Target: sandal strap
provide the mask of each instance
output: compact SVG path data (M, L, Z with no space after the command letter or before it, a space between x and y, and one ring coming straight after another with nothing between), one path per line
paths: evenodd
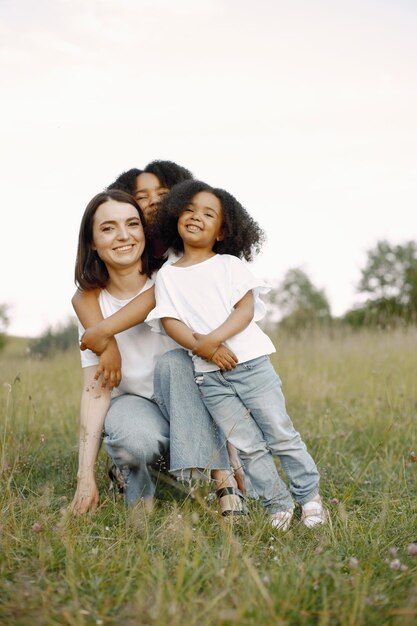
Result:
M108 471L108 475L112 483L113 488L115 487L118 491L119 494L124 494L125 488L125 483L122 475L120 471L116 465L111 465ZM119 477L117 473L117 472L119 472Z
M243 503L245 499L243 495L240 490L233 487L224 487L220 488L215 492L219 500L224 497L233 496L238 496L241 502ZM227 509L222 511L221 515L224 517L244 516L248 514L243 504L240 505L240 510L233 507Z
M225 496L230 495L237 495L242 500L246 499L245 498L240 490L233 487L223 487L215 491L217 498L219 499Z
M307 518L314 517L325 519L327 515L326 511L323 506L319 506L315 507L312 507L307 510L302 512L302 518L303 520Z
M221 513L222 517L227 517L242 516L246 516L247 514L248 513L244 510L226 510Z
M311 517L323 518L324 516L323 512L322 511L318 512L309 512L305 514L301 515L303 520Z

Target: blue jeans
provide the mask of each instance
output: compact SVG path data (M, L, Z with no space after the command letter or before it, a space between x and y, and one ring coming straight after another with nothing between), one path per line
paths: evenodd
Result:
M122 472L126 483L125 498L127 504L133 504L140 498L153 497L155 490L155 486L151 475L150 466L169 450L170 456L170 472L183 479L209 477L211 469L231 469L224 436L220 433L203 403L194 381L194 372L192 362L185 350L177 349L163 355L155 368L154 383L154 399L151 400L140 396L124 394L113 399L105 420L105 433L104 440L107 451Z
M150 474L150 466L168 451L169 441L169 422L163 415L154 401L137 395L124 394L113 399L105 419L104 432L104 440L107 451L121 471L125 480L125 501L129 506L141 498L149 498L153 496L155 491L155 485Z
M317 468L299 434L295 429L286 411L280 380L267 356L263 356L247 362L238 364L232 371L196 373L195 378L204 402L217 424L228 440L237 448L245 470L258 494L263 498L264 508L271 513L286 510L293 506L292 494L299 505L310 501L318 492L319 476ZM277 455L280 459L283 469L289 480L289 490L280 477L272 455Z
M225 437L219 431L203 402L194 381L194 370L192 361L185 349L175 349L164 354L156 365L154 376L154 398L164 416L170 423L170 471L185 479L193 476L202 477L195 469L203 470L207 476L212 469L230 469L230 464Z

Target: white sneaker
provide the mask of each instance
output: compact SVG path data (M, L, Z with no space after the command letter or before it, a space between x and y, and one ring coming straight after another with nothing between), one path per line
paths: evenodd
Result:
M272 527L281 531L286 531L289 529L290 525L294 512L294 508L291 508L285 511L280 511L275 513L271 515L271 523Z
M322 503L320 495L316 495L312 500L301 506L302 510L302 514L301 518L304 524L309 528L311 528L317 525L324 524L328 523L328 512L324 507Z

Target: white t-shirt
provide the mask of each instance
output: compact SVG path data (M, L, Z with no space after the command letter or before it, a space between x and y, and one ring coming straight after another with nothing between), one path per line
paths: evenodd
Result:
M265 305L259 297L259 293L267 293L270 289L252 274L246 263L234 256L218 254L198 264L187 267L181 267L165 264L158 273L156 280L156 308L152 310L145 321L157 332L163 332L161 317L171 317L180 320L195 332L207 334L221 325L228 317L233 310L234 306L248 291L253 290L255 308L254 317L248 327L227 341L227 345L236 355L240 363L274 352L275 348L271 340L259 327L255 322L263 318L266 311ZM220 369L214 364L193 355L195 371L200 372L214 371Z
M153 379L154 371L157 361L166 352L180 346L167 336L153 333L147 324L141 323L121 333L115 335L122 358L122 379L119 387L113 389L112 396L116 397L125 393L139 395L148 398L153 398ZM112 296L107 290L103 289L98 298L99 304L104 318L108 317L128 303L132 298L121 300ZM81 363L83 367L98 365L99 357L89 350L81 351ZM139 294L151 287L155 282L149 278ZM84 331L83 327L79 324L80 338Z

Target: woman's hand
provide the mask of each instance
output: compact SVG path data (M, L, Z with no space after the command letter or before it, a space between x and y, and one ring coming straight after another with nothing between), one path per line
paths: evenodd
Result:
M222 370L230 370L234 368L238 362L236 355L228 348L223 344L218 347L216 351L210 360Z
M110 391L121 383L122 373L121 371L122 363L120 352L118 348L117 341L112 337L109 342L107 347L101 355L100 358L100 362L97 368L94 378L97 382L102 375L101 387L104 389L108 385Z
M99 492L94 477L86 478L80 478L78 479L76 491L72 502L69 509L74 516L80 516L89 512L94 513L97 509L99 501Z
M111 339L111 337L104 331L101 323L99 323L87 329L82 336L80 342L80 349L83 350L89 349L99 356L104 352L108 345Z

